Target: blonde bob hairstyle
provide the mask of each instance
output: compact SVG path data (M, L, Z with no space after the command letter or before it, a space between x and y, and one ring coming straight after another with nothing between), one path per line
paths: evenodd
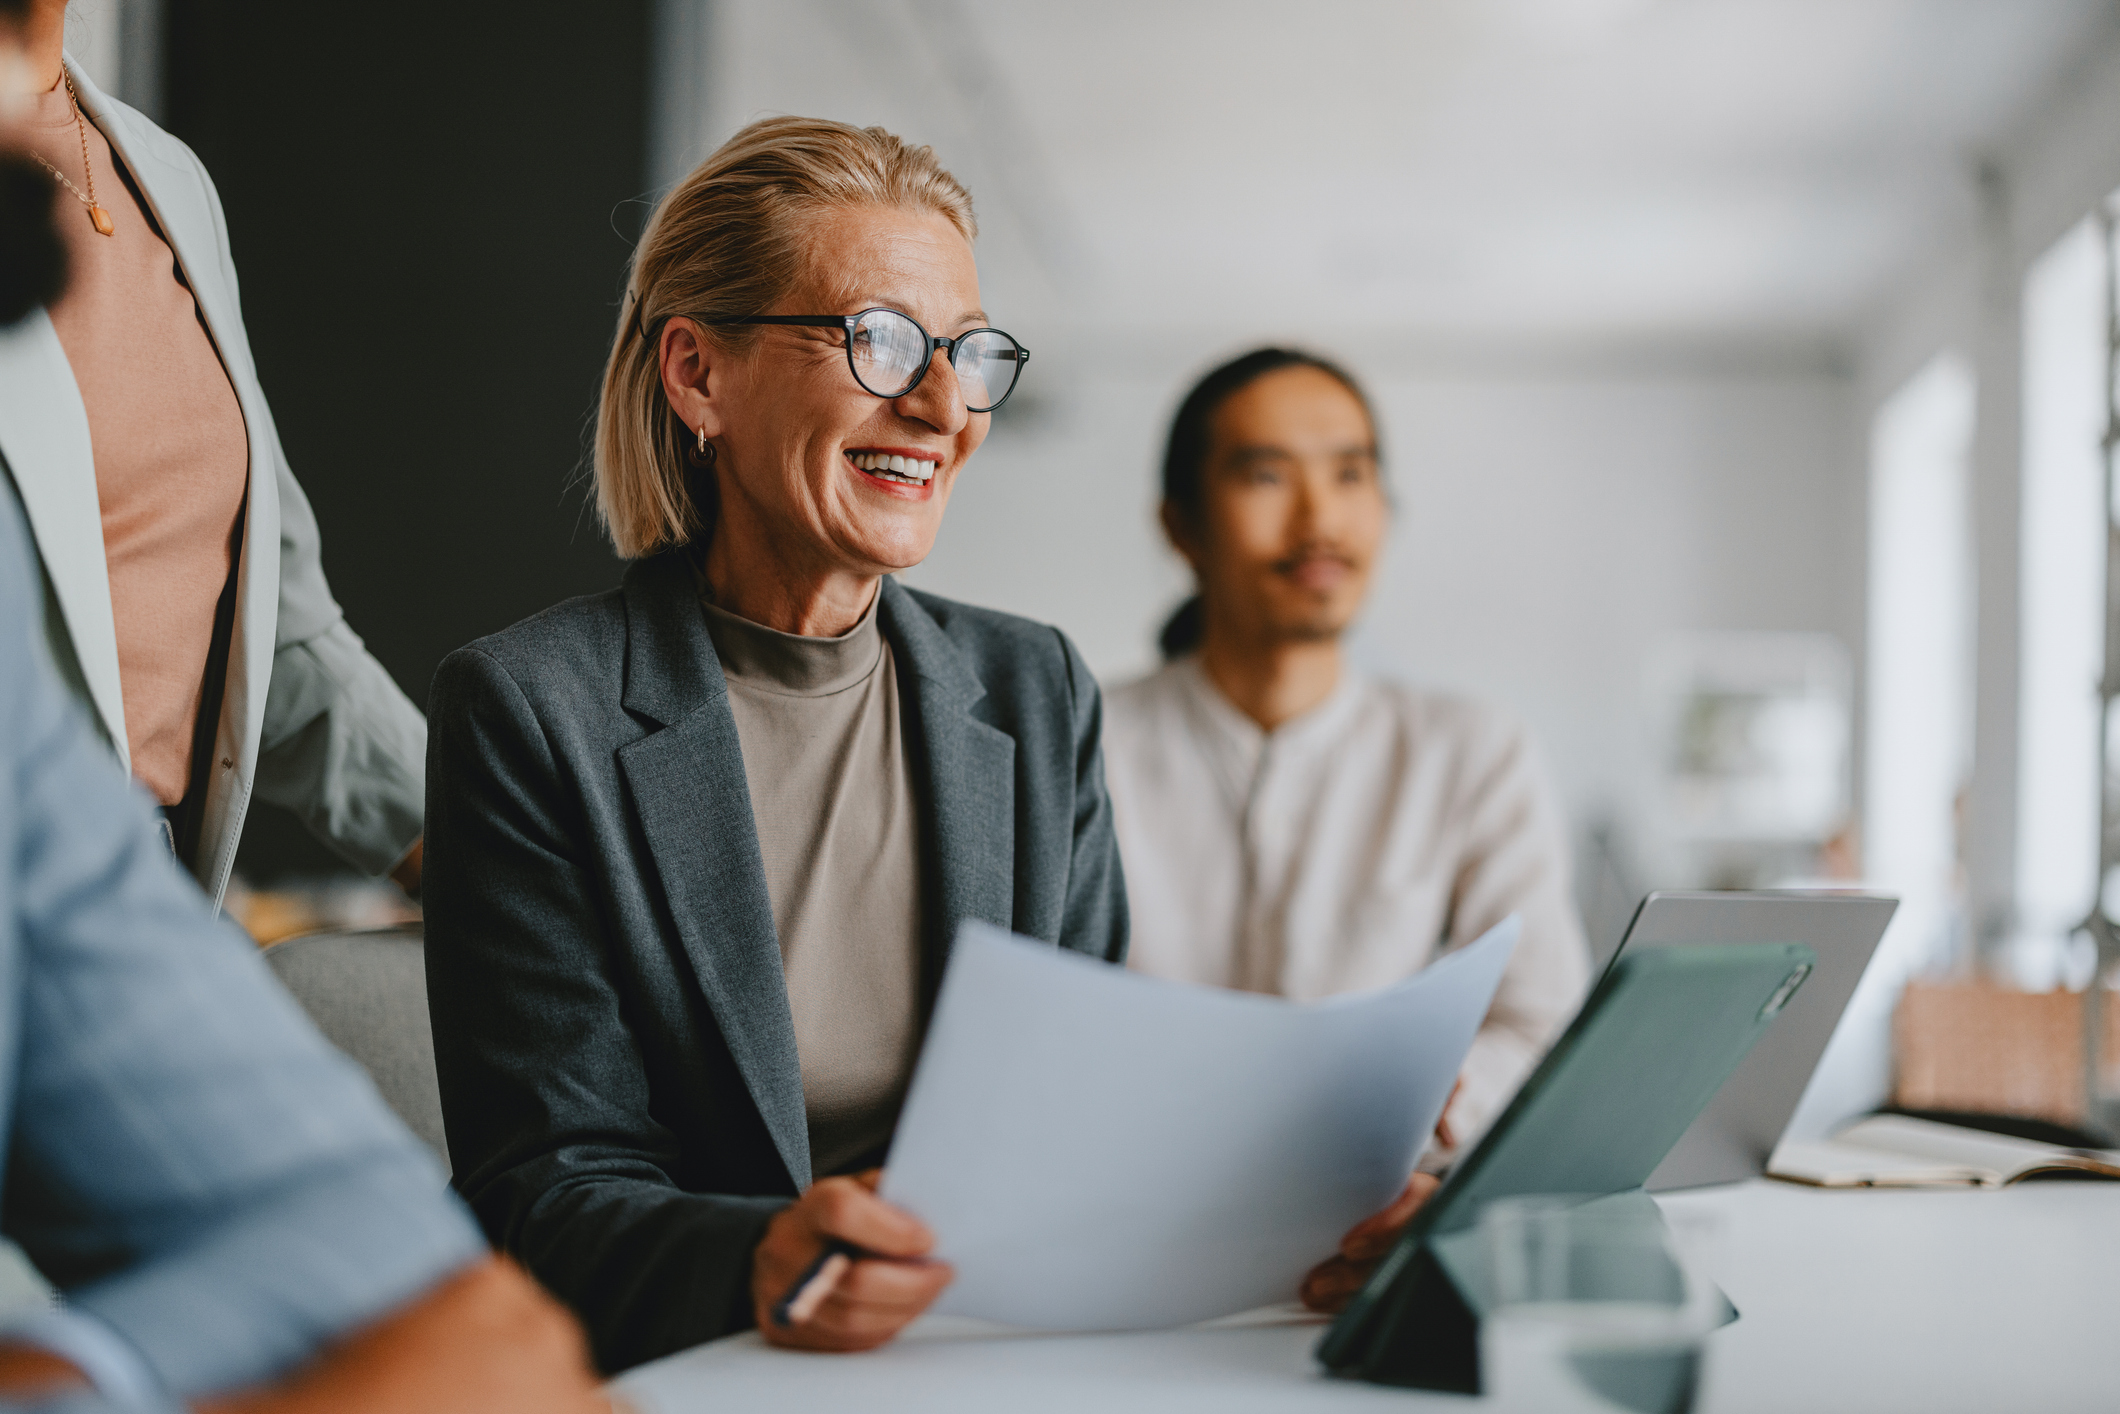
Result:
M618 554L631 560L692 541L712 523L714 490L710 466L700 464L693 434L669 407L661 380L658 350L664 320L681 314L703 320L768 313L805 273L811 254L807 237L816 217L827 210L870 204L942 214L971 242L977 231L970 195L925 146L913 146L880 127L859 128L826 120L782 116L751 123L718 149L659 203L633 255L628 288L602 386L593 458L597 509ZM738 353L757 337L757 328L721 327L707 333L719 348Z

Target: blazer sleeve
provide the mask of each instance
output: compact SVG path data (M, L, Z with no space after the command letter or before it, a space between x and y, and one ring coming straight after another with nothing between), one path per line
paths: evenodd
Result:
M609 1373L749 1326L751 1253L785 1198L689 1192L676 1183L679 1142L653 1111L647 1071L612 967L592 873L582 856L580 815L527 696L497 661L473 648L445 658L434 686L425 900L429 996L446 1129L457 1184L496 1245L514 1254L584 1322L600 1368Z
M16 943L0 1027L13 1086L4 1229L77 1308L127 1340L171 1392L186 1397L266 1380L403 1302L482 1254L480 1237L430 1156L385 1107L364 1074L324 1042L245 938L213 918L204 899L169 857L148 807L66 697L35 644L10 504L0 497L0 874L0 940Z
M295 814L311 832L357 868L372 876L384 874L401 861L424 830L426 723L423 716L342 619L307 640L282 643L275 651L260 746L254 794Z
M255 796L293 812L321 840L362 871L378 876L397 864L422 835L426 722L417 708L346 624L323 571L319 528L313 511L290 467L275 426L267 426L261 440L270 449L280 517L280 571L275 649L254 788ZM157 129L157 135L192 167L211 211L222 280L240 305L239 287L223 210L210 175L187 146ZM244 376L257 377L245 332L228 356L239 359Z
M347 624L324 575L318 522L272 431L267 440L274 453L281 527L278 627L256 773L255 795L289 810L340 856L372 876L393 868L423 834L426 728L425 718Z
M1074 838L1060 946L1123 965L1129 944L1129 918L1125 884L1101 753L1102 707L1100 688L1075 646L1056 629L1067 671L1074 778Z

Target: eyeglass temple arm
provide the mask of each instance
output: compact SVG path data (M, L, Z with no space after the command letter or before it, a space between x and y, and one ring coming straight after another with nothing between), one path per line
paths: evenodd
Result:
M852 329L859 316L784 316L721 317L705 321L709 326L742 326L765 325ZM930 358L934 351L947 350L953 358L957 347L967 335L955 337L929 336ZM1013 360L1020 364L1027 363L1031 352L1018 343L1013 353Z
M829 328L850 328L859 316L784 316L721 317L702 321L711 326L735 326L772 325Z
M710 326L737 326L770 325L826 328L849 328L857 322L858 316L783 316L722 317L703 321ZM948 349L953 352L958 344L969 335L955 337L929 336L931 349ZM1028 362L1029 350L1018 344L1014 355L1017 362Z

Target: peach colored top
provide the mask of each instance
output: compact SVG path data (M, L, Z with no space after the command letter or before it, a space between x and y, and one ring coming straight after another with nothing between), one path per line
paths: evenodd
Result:
M105 137L89 122L85 126L97 200L116 224L110 238L95 232L86 207L62 188L55 209L70 261L69 288L49 312L83 400L89 425L110 581L126 727L134 773L165 806L180 803L189 788L194 727L201 708L218 601L235 565L237 524L248 492L247 430L239 403L170 248L115 162ZM24 134L30 147L84 192L88 190L68 92L63 85L37 99Z

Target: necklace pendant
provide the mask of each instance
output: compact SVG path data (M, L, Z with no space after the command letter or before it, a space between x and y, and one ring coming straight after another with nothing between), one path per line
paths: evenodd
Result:
M95 229L99 234L107 237L113 235L115 230L114 221L106 210L99 205L91 205L88 209L88 214Z

